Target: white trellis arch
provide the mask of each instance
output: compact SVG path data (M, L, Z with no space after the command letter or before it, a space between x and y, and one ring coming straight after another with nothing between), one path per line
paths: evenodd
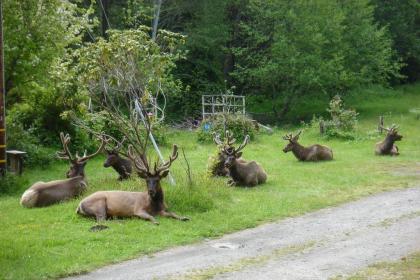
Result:
M202 116L203 120L214 115L223 113L232 114L241 114L245 115L246 111L245 110L245 96L231 95L202 95Z

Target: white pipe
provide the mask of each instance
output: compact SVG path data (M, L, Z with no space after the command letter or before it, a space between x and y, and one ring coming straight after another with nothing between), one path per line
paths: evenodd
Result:
M151 130L149 130L149 137L160 159L163 163L165 163L164 159L161 153L153 136L151 132ZM138 100L135 100L135 108L137 112L140 116L141 117L145 127L147 128L147 124L146 123L145 118L142 112L140 102L139 104ZM168 177L171 184L171 185L175 185L176 184L174 179L170 172L168 175Z

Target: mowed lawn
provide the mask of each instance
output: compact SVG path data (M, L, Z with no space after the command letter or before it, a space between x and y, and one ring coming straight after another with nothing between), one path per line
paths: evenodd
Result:
M282 149L286 143L281 138L287 131L297 131L299 127L275 129L274 135L261 134L244 149L244 158L260 162L268 174L268 182L255 188L226 187L226 178L207 178L206 173L207 157L215 152L215 144L197 144L195 133L171 131L168 135L169 143L176 143L183 148L192 168L194 185L188 186L185 164L182 153L170 169L177 183L174 187L165 180L163 184L167 203L171 210L191 218L188 223L159 217L160 226L138 219L111 220L106 222L110 229L99 232L88 231L95 221L77 216L75 210L81 198L46 208L32 209L22 208L19 204L20 194L34 182L63 178L67 167L66 163L54 164L46 170L34 169L26 170L17 195L0 197L0 279L33 279L52 278L85 272L104 265L147 254L173 246L195 242L271 221L301 214L348 201L377 192L420 185L419 171L420 167L420 120L416 120L415 115L408 112L410 108L420 107L420 91L415 87L397 95L388 94L385 98L353 99L351 106L361 109L356 141L328 140L319 137L317 129L306 128L300 137L303 145L321 143L330 146L334 152L335 161L320 163L299 163L291 153L283 154ZM104 157L99 157L87 163L86 172L89 182L89 189L82 197L99 190L117 190L144 191L144 182L136 178L125 182L117 182L117 175L113 170L102 168ZM399 157L374 157L374 144L383 138L375 132L378 114L384 114L386 124L397 123L404 138L399 144L401 153ZM162 147L166 158L170 151L169 147Z

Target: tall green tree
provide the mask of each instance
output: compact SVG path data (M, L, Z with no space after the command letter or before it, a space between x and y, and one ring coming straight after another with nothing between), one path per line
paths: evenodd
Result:
M52 131L58 131L63 124L59 117L64 105L62 94L57 90L56 81L51 73L59 58L63 56L69 47L78 47L84 36L84 30L91 25L92 21L89 17L90 11L79 7L75 4L68 1L54 0L47 1L37 0L5 0L4 5L4 36L5 74L7 98L7 105L9 118L13 118L13 122L20 122L26 129L31 128L39 134L46 136Z
M373 9L368 0L342 1L327 0L323 1L264 1L249 1L247 20L242 21L243 42L235 50L237 64L234 75L245 92L265 95L273 99L272 110L278 120L282 120L289 111L292 105L304 98L314 98L325 93L331 96L356 86L372 83L385 83L389 77L398 73L399 64L394 61L391 41L384 28L378 28L373 21Z
M406 76L409 82L412 82L420 80L420 2L416 0L382 1L384 0L374 0L372 1L375 5L375 19L383 26L389 30L393 41L393 47L398 53L405 64L401 70L402 74Z

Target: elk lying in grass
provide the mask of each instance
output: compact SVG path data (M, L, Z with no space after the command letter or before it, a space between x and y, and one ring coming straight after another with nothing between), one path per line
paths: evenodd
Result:
M333 160L333 152L329 147L317 144L307 147L302 146L298 142L301 131L299 131L297 135L293 136L292 134L287 135L283 137L284 140L288 140L289 142L283 150L284 154L285 153L292 151L295 157L300 161L318 161Z
M70 136L60 133L60 136L63 147L63 151L57 153L58 158L69 160L71 165L69 171L65 174L69 179L46 182L37 182L24 192L21 198L20 202L22 206L30 208L33 207L42 207L46 206L73 198L81 194L87 188L87 182L84 171L87 161L102 151L105 145L106 141L105 137L101 137L101 144L97 151L90 155L86 155L86 153L80 158L76 152L76 157L73 157L69 150L68 145L70 141Z
M208 161L213 163L213 166L210 167L211 175L216 176L228 176L229 171L228 170L225 166L225 162L227 158L227 153L226 155L225 149L228 149L232 147L236 140L236 139L233 138L233 134L231 132L227 131L225 133L225 138L223 142L220 138L220 134L213 133L213 140L215 144L216 144L218 148L218 152L216 158L211 157Z
M224 151L226 154L225 166L229 171L229 176L232 178L229 182L230 185L246 186L251 187L264 183L267 179L267 174L259 164L254 161L249 162L241 159L242 154L241 150L248 144L249 140L249 135L247 135L244 140L244 142L237 148L233 147L224 147Z
M161 179L167 176L171 165L178 155L178 148L174 144L172 154L167 162L158 166L155 164L153 169L150 168L144 155L136 157L132 146L129 146L128 156L132 160L138 175L142 178L146 180L147 188L147 192L108 191L102 191L96 192L82 200L79 205L76 212L81 215L95 217L97 222L101 222L108 217L131 217L135 216L152 222L155 224L159 224L154 217L157 215L174 218L183 221L189 220L189 218L179 216L172 212L169 212L164 202L164 194L160 183ZM107 228L104 226L94 226L92 230Z
M378 155L388 155L395 156L399 155L399 151L398 147L394 144L396 140L397 141L399 141L404 137L401 135L399 135L397 130L398 126L394 125L390 128L381 128L387 131L387 133L386 138L382 141L377 143L375 149L375 154Z
M125 138L120 142L116 140L115 139L116 145L116 146L111 149L106 149L105 147L105 152L107 156L103 166L106 168L111 167L119 174L118 180L122 181L123 180L130 178L130 176L132 172L132 165L131 161L120 156L120 152L122 147L125 140Z

